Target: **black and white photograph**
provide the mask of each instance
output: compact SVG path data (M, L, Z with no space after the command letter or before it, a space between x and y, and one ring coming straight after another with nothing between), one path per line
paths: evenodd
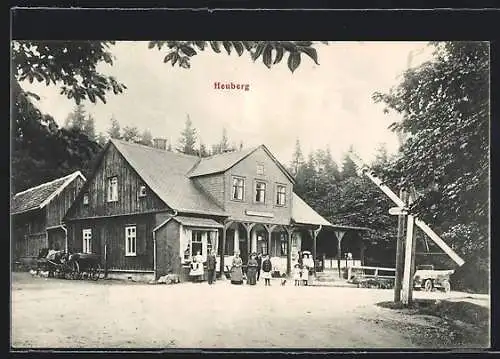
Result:
M485 41L222 41L153 40L147 41L13 39L11 43L11 121L10 245L11 249L10 338L12 350L53 349L302 349L487 349L490 345L490 43Z

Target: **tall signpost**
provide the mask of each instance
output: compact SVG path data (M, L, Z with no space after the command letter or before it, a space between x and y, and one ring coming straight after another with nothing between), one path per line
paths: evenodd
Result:
M412 298L413 275L415 264L415 231L417 226L430 238L452 259L456 262L458 266L462 266L464 262L426 223L414 216L408 213L406 199L403 192L398 196L377 177L363 162L358 156L351 152L350 156L353 161L371 181L391 199L397 206L389 210L390 215L399 215L400 222L398 226L398 238L399 252L396 259L396 280L398 280L398 263L401 268L401 262L404 262L401 286L403 292L399 291L399 281L395 287L395 293L394 298L396 302L400 299L404 305L410 305ZM407 217L406 239L404 245L404 261L402 258L402 240L404 229L401 229L402 225L400 223L404 221L404 217ZM412 187L409 200L410 203L416 200L416 191Z

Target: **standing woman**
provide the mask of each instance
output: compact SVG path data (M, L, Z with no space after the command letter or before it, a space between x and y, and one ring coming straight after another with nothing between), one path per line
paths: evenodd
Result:
M231 279L231 284L242 284L243 282L243 278L242 265L243 263L241 258L240 257L239 252L235 252L230 273Z
M193 257L193 261L191 264L191 269L189 274L193 281L199 282L203 280L204 271L203 264L203 258L198 250L197 255Z
M251 285L255 285L256 283L256 277L257 273L258 263L256 259L256 254L252 253L248 262L247 273L247 284Z

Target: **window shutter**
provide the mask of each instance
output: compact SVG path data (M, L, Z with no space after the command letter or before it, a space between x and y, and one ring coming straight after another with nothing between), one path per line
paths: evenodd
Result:
M149 234L146 227L146 224L138 224L136 228L137 233L136 234L136 241L137 255L146 255L147 253L147 242L149 239Z

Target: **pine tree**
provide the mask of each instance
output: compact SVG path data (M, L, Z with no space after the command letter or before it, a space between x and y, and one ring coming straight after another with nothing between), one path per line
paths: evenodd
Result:
M292 162L291 166L292 170L292 175L296 176L298 172L300 167L304 164L304 159L301 148L299 139L297 137L296 141L295 148L292 158Z
M85 110L83 104L78 104L70 114L66 117L64 126L66 129L79 131L81 132L85 132L84 130L86 122L86 115Z
M181 136L179 140L179 144L176 151L183 153L192 155L196 155L197 152L195 147L196 141L196 130L193 126L189 114L185 123L185 129L181 132Z
M112 116L111 120L110 118L111 125L107 132L108 132L109 137L113 139L121 139L121 128L119 123L117 119L113 116Z
M220 142L220 152L224 152L229 149L229 142L226 128L223 128L221 141Z
M348 154L347 154L343 156L342 170L341 175L343 179L351 177L357 177L357 167ZM353 151L353 147L351 146L350 145L349 152Z
M83 128L83 133L85 133L89 139L94 140L96 140L95 125L95 120L93 116L89 114L86 121L85 122Z

